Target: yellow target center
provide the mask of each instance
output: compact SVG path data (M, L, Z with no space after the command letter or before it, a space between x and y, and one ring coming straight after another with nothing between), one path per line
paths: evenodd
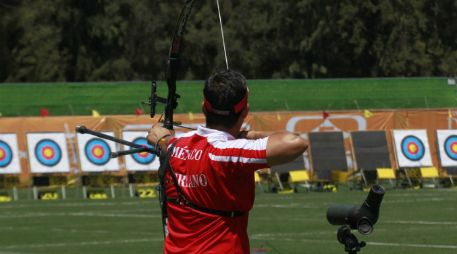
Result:
M0 150L0 158L4 157L4 155L5 155L3 150Z
M52 149L47 148L47 149L44 150L44 156L47 157L52 157L53 153Z
M103 154L103 150L100 148L95 148L94 151L94 155L98 157L99 157Z
M413 152L411 153L416 153L417 151L417 146L413 144L410 144L409 147L409 151Z

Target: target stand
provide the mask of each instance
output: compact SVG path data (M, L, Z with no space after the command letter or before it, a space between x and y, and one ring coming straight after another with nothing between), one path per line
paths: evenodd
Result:
M133 172L128 174L128 179L129 193L131 198L139 198L143 199L152 198L157 198L157 190L156 190L159 181L158 177L157 172Z
M457 167L447 167L449 168L445 168L445 169L447 176L449 179L450 186L448 187L457 187L456 185L457 183Z
M8 202L14 200L18 200L18 193L17 186L19 186L20 181L19 177L21 172L21 168L17 137L16 133L0 133L0 202Z
M447 179L442 182L443 186L450 187L454 187L457 182L457 130L453 129L446 129L442 130L437 130L436 133L437 144L437 149L439 152L439 159L441 168L444 172L444 175Z
M17 186L19 186L20 180L19 181L19 176L15 175L1 175L0 178L0 203L5 202L15 201L19 199L18 191Z
M399 168L399 176L402 181L401 185L405 187L406 185L410 187L417 188L421 186L422 184L421 168L433 166L430 150L427 132L426 130L393 130L393 139L394 143L396 160Z
M96 135L86 135L87 133L92 134L92 132L84 127L81 133L81 128L77 128L77 132L78 151L80 159L81 168L82 176L81 174L82 194L83 198L97 200L101 199L116 198L116 185L125 185L125 176L119 176L120 169L119 160L111 158L111 154L117 150L115 144L116 143L99 135L114 138L114 133L110 131L101 132Z
M116 198L116 193L115 186L120 185L124 183L124 179L123 177L110 174L105 174L96 173L92 174L89 174L81 176L82 190L82 195L84 199L91 199L95 200L112 198Z
M70 165L68 157L67 141L64 133L60 132L32 132L26 134L29 167L32 178L31 185L32 194L34 200L51 200L66 199L66 187L68 183L68 175L70 172Z
M378 183L384 175L381 175L379 169L385 169L392 168L386 133L385 131L354 131L350 133L350 138L352 145L353 166L354 168L350 176L354 186L354 188L358 188L362 189Z
M32 192L34 200L65 200L67 197L66 191L66 187L68 183L68 175L46 175L42 174L44 175L32 176Z
M413 188L421 186L420 185L420 169L418 168L399 168L398 173L399 173L399 177L400 185L403 187L409 187Z

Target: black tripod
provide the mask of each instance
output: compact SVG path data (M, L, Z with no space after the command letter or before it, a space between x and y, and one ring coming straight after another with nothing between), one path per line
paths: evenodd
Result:
M339 242L345 246L345 251L349 254L355 254L363 248L367 244L363 241L359 242L355 235L351 233L351 229L348 225L344 225L339 228L337 234L337 238Z

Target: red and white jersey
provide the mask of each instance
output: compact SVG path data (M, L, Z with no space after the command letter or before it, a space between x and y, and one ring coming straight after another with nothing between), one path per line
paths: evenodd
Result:
M210 253L239 254L250 253L247 233L248 213L253 206L255 193L254 170L268 167L266 157L267 138L254 140L236 139L228 133L200 126L196 131L190 132L177 140L170 160L170 164L174 171L179 185L187 199L198 206L215 210L230 211L239 211L246 212L241 216L230 218L197 211L187 206L168 202L168 234L165 240L164 253ZM166 175L166 192L168 197L177 198L176 190L170 175Z

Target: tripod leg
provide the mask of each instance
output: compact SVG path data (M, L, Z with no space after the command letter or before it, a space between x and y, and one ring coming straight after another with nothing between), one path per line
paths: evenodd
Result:
M345 251L349 253L350 254L356 254L362 248L367 245L366 244L366 243L362 241L363 242L359 242L355 235L351 233L351 230L349 226L345 225L345 226L340 227L337 233L337 238L339 242L345 246Z

